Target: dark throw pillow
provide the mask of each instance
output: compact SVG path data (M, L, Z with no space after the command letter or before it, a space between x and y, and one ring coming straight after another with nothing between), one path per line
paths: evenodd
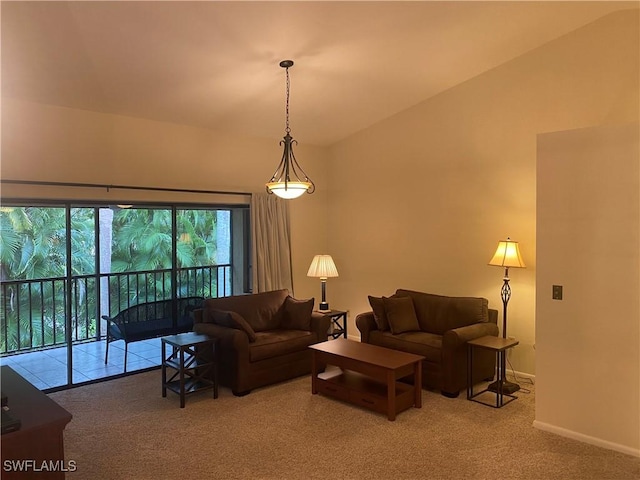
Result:
M250 342L255 342L256 338L256 333L246 320L238 313L230 311L216 310L211 310L211 317L214 323L218 325L230 328L233 328L244 331L247 335Z
M395 297L391 298L383 298L384 306L387 318L392 334L397 334L410 331L420 331L420 328L411 297Z
M368 296L369 302L373 312L375 322L379 331L387 331L390 329L384 305L384 300L388 297L378 297Z
M285 299L284 306L284 310L280 328L287 329L293 329L311 331L311 317L314 305L315 299L313 298L305 300L298 300L290 296Z

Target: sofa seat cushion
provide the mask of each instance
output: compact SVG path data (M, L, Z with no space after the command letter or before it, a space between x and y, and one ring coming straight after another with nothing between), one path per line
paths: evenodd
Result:
M305 350L309 346L317 342L316 336L313 332L300 330L275 330L269 331L256 332L256 340L249 345L249 356L250 362L254 362L295 352Z
M433 363L441 363L442 340L442 336L425 332L408 332L395 335L388 331L384 332L376 331L372 331L370 335L370 343L380 346L419 355L424 356L426 361Z

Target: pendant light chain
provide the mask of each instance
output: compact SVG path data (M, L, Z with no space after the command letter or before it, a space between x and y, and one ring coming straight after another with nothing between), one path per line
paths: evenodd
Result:
M286 116L286 122L285 133L289 134L291 130L289 124L289 106L290 88L289 67L287 67L286 70L286 112L285 110Z

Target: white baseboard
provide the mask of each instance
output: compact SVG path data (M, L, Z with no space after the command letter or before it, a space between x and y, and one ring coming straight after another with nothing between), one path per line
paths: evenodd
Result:
M624 445L618 444L594 437L593 437L569 430L542 422L536 421L533 422L533 427L548 432L600 447L636 457L640 457L640 449L635 449ZM535 384L535 375L523 372L515 371L515 377L529 379ZM360 341L359 336L348 335L349 340ZM514 376L514 371L508 370L508 376Z
M535 420L533 423L533 427L538 429L582 442L636 457L640 457L640 449L636 449L626 446L576 432Z

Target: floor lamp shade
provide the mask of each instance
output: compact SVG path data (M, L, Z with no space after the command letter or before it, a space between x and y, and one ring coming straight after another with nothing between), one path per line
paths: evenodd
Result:
M505 267L525 268L525 265L520 254L518 242L512 241L508 238L506 239L508 240L500 241L493 257L490 261L489 265Z
M320 278L322 290L322 300L319 307L319 311L329 311L329 305L326 300L326 280L330 277L338 277L338 272L334 262L330 255L316 255L313 259L308 271L307 276Z
M525 265L520 254L518 243L507 238L507 240L499 241L497 249L488 265L504 267L505 271L503 279L503 285L501 291L501 296L503 304L503 328L502 330L503 338L507 338L506 332L507 328L507 307L511 294L511 289L509 283L509 276L508 274L509 268L524 268Z

